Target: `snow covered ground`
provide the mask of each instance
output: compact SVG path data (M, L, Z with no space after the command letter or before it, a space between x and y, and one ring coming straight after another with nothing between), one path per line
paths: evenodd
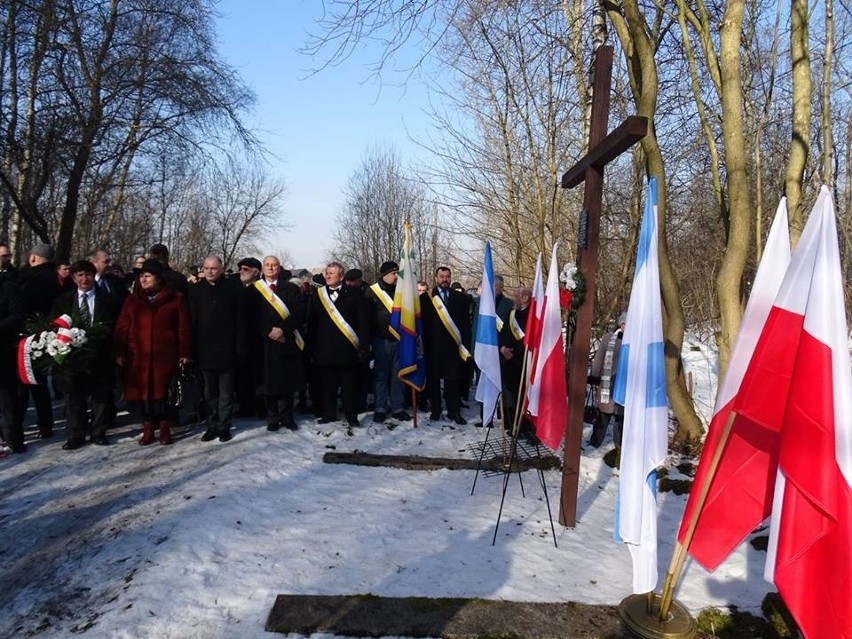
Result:
M138 425L130 418L110 434L113 445L62 451L62 421L53 441L29 441L29 452L0 459L0 606L0 636L173 637L269 637L263 626L277 594L357 594L465 597L530 601L616 604L631 592L631 564L628 549L612 541L612 522L618 475L601 460L612 444L583 451L577 528L556 527L558 547L554 547L545 500L534 472L524 473L525 498L515 477L511 480L495 546L492 542L502 486L500 477L479 478L472 496L473 470L409 471L322 463L328 451L472 458L469 446L485 439L484 429L429 422L422 412L417 429L407 422L392 430L362 414L363 427L348 437L342 424L318 425L312 417L300 417L301 430L270 433L258 421L238 420L232 442L200 442L203 427L195 426L171 446L137 446ZM773 588L761 579L763 555L746 543L712 575L689 560L676 597L694 613L705 607L734 605L759 615L761 598ZM714 355L704 345L688 342L683 351L687 370L692 371L697 409L709 417L716 385ZM668 564L686 497L663 492L659 502L660 575ZM557 518L561 473L545 472L553 515ZM465 412L472 423L477 413L473 405Z

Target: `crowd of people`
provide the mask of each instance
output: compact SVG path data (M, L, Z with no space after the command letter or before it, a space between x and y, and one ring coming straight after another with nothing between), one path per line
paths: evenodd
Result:
M235 416L264 419L267 431L298 430L296 412L313 413L320 424L341 421L349 431L360 426L359 414L371 409L373 423L410 421L412 410L429 410L431 420L466 425L461 409L467 405L474 372L471 341L475 331L475 300L453 279L450 267L437 268L432 285L419 281L427 381L425 391L415 397L399 379L398 337L390 321L399 268L394 260L382 263L376 283L367 284L361 271L331 261L320 275L304 271L293 276L275 256L241 259L236 273L227 272L220 257L208 256L199 270L187 277L170 267L168 247L157 243L144 255L136 255L126 277L113 263L108 252L100 249L73 263L56 264L52 247L42 243L29 250L26 266L14 267L8 245L0 245L0 404L5 444L13 453L25 452L23 416L30 399L35 408L39 439L54 437L50 378L36 370L33 384L23 384L17 373L21 356L19 347L27 318L69 316L73 326L98 327L87 346L92 360L83 370L52 370L52 382L64 398L66 421L64 449L75 450L86 444L109 445L108 432L115 422L117 396L141 421L140 445L169 444L179 416L173 393L177 379L197 379L201 400L195 408L207 427L200 440L229 442ZM523 333L531 292L519 286L512 301L503 295L503 279L498 277L495 289L507 414L513 410L523 352ZM495 416L483 416L486 425Z

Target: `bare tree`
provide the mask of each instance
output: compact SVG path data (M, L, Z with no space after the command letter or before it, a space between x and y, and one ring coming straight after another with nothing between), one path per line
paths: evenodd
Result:
M94 184L120 184L109 215L115 215L121 205L129 169L135 155L158 140L173 146L193 146L199 151L235 138L250 147L255 143L240 121L239 112L253 100L251 95L232 70L218 59L213 34L213 4L208 0L186 0L174 6L157 0L51 0L34 5L20 0L9 0L0 10L4 23L4 82L15 90L3 93L3 162L0 173L5 196L9 198L9 219L19 216L42 241L56 241L58 255L65 257L70 253L83 193ZM42 205L46 184L59 173L65 198L56 217L49 217Z
M406 172L396 151L390 147L374 147L367 151L360 165L350 176L344 191L344 204L336 225L346 231L339 236L333 255L348 265L359 265L368 280L377 278L381 262L397 257L402 247L405 221L411 222L413 239L418 243L418 263L423 264L432 262L436 256L432 246L438 244L439 233L433 222L433 212L426 198L426 192L421 182Z

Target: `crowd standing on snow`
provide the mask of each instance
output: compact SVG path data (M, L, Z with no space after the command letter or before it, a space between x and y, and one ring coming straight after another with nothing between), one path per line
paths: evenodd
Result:
M145 256L138 254L126 276L102 249L72 263L56 264L52 247L42 243L30 249L26 266L14 267L8 245L0 245L0 401L6 451L25 453L23 416L30 399L36 410L38 437L46 440L54 435L52 392L64 396L67 438L61 448L74 451L88 443L109 446L108 431L115 421L118 396L143 423L139 444L170 444L178 416L177 388L199 387L200 399L192 408L207 425L201 441L230 441L234 416L265 418L267 431L297 430L296 412L312 413L322 425L340 420L350 432L361 425L358 414L372 408L372 422L394 425L411 419L411 410L429 410L431 420L467 425L460 409L466 407L475 370L471 354L477 301L452 279L450 267L437 268L433 285L418 281L423 328L422 338L427 384L417 397L399 379L398 337L390 323L399 267L393 260L381 264L379 280L368 285L359 271L331 261L320 275L304 271L295 277L273 256L240 260L237 273L227 273L219 256L207 256L199 272L187 277L170 267L168 247L155 243ZM34 317L54 318L69 317L71 326L90 330L87 365L81 369L54 369L50 378L38 370L30 370L28 383L21 382L21 367L27 368L21 343ZM497 276L495 286L506 415L513 415L523 353L523 333L532 291L519 286L512 301L503 294L503 279Z

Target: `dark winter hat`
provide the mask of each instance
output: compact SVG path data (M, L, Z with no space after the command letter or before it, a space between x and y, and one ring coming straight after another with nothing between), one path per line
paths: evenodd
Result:
M143 273L148 273L153 275L159 279L163 279L163 265L159 261L152 259L146 259L139 270L140 274Z
M321 274L317 274L313 276L312 280L312 284L317 287L320 287L325 286L325 279L323 275Z
M362 278L364 273L359 269L351 269L346 272L344 276L344 280L354 281Z
M399 271L399 266L396 262L392 261L387 261L382 264L380 268L380 273L382 277L390 273L395 271Z
M31 249L31 254L45 259L50 261L54 260L55 252L52 246L46 243L42 243L35 246Z
M70 265L70 272L73 274L84 272L90 273L92 275L97 275L97 270L93 263L87 260L79 260Z
M261 270L262 266L261 262L257 259L253 257L248 257L241 260L237 263L238 268L245 267L255 268L256 269Z
M292 277L292 272L288 269L280 269L279 274L279 280L285 281L289 281Z

